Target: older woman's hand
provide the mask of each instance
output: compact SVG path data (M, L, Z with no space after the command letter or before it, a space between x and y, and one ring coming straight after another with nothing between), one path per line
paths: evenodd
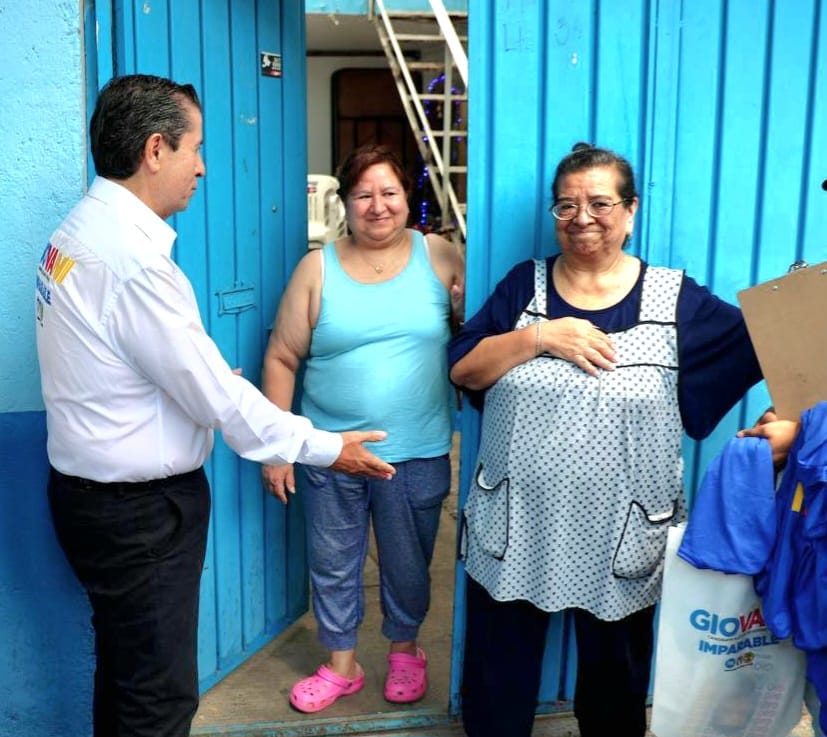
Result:
M294 469L292 464L278 466L268 465L262 465L262 479L263 485L266 491L280 499L283 503L287 504L287 493L295 494L295 486Z
M587 320L573 317L566 317L537 323L537 354L546 353L566 360L574 364L590 375L597 376L599 369L614 370L617 358L614 346L608 335Z

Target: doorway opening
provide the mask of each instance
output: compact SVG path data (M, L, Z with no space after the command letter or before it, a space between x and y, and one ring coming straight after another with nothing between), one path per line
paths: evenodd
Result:
M324 735L328 733L385 731L391 726L416 726L452 731L460 728L450 718L452 641L456 555L459 454L459 434L455 433L452 454L453 481L450 494L443 504L439 531L431 569L431 606L417 641L428 655L428 689L423 700L406 706L384 701L383 688L387 665L388 642L380 633L379 582L375 544L371 545L365 568L365 618L360 628L356 655L366 674L365 687L356 695L340 698L333 706L314 714L302 714L289 705L289 692L295 682L312 674L328 657L328 651L318 642L314 615L310 610L204 694L193 724L193 734L247 734L254 730L275 730L279 733ZM334 29L327 15L307 16L308 144L308 174L334 175L337 167L353 147L368 142L386 143L397 151L417 184L422 161L374 28L366 17L338 15ZM436 204L422 209L418 203L429 194L413 193L421 199L411 203L412 225L416 226L419 212L437 210ZM300 504L300 499L292 499L290 505ZM366 48L368 35L373 46Z
M335 725L336 734L369 731L373 722L407 724L414 718L418 726L446 726L450 724L449 705L451 669L454 572L456 559L457 499L459 460L459 433L455 433L451 450L452 470L451 491L443 505L433 562L430 569L432 582L431 607L421 630L418 642L428 655L428 689L423 699L411 705L392 704L383 699L388 642L380 633L381 619L378 597L379 582L375 546L372 542L365 568L365 618L359 632L358 659L365 672L365 686L359 693L342 698L323 711L315 714L302 714L289 705L289 692L295 682L313 673L328 657L327 650L317 641L315 619L311 610L202 696L201 704L193 724L193 735L222 733L235 734L237 729L253 725L282 726L286 731L312 725L314 735L325 735L325 721Z

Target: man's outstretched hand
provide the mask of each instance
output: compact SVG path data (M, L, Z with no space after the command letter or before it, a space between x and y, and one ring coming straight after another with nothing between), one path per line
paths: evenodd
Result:
M369 452L362 444L366 442L375 442L383 440L387 437L386 431L349 431L341 433L343 440L343 445L341 453L330 467L334 470L350 474L385 479L390 479L396 472L395 468Z

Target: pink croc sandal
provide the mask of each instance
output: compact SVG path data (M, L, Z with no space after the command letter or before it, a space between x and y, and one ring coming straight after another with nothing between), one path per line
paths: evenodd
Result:
M290 695L290 703L298 710L307 713L321 711L334 703L339 697L356 693L364 687L364 672L354 679L347 679L337 674L326 666L322 664L314 675L300 681L293 686Z
M408 703L417 701L424 696L427 686L427 680L426 671L427 659L423 650L418 647L416 656L400 653L392 653L388 655L389 668L385 683L384 692L385 699L394 703Z

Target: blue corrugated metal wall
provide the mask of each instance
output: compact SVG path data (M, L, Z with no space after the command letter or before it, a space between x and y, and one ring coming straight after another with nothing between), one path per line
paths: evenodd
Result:
M652 263L680 267L723 298L734 302L737 290L781 274L799 256L813 262L827 260L827 196L820 187L827 174L827 9L823 0L764 1L744 0L530 0L490 3L485 0L469 0L470 68L468 239L468 311L473 312L514 262L555 251L549 187L556 163L579 139L612 148L629 158L635 169L642 198L632 250ZM727 417L709 439L700 444L686 443L687 488L690 495L708 461L739 426L751 423L769 401L762 386ZM562 617L551 633L542 698L546 708L572 696L571 641ZM465 490L478 443L477 418L468 410L464 416L461 486ZM454 669L452 705L456 708L458 675Z
M298 2L185 0L115 1L114 28L116 73L154 73L195 84L204 106L206 177L186 212L177 215L173 225L179 233L174 256L192 282L207 329L231 365L243 368L244 376L257 385L269 327L289 273L306 248L306 174L304 6ZM208 468L213 495L213 509L205 570L202 578L199 638L199 670L202 690L210 687L306 610L308 590L301 511L295 500L286 508L262 491L259 465L240 460L218 437ZM264 76L260 71L260 51L281 54L282 76Z

